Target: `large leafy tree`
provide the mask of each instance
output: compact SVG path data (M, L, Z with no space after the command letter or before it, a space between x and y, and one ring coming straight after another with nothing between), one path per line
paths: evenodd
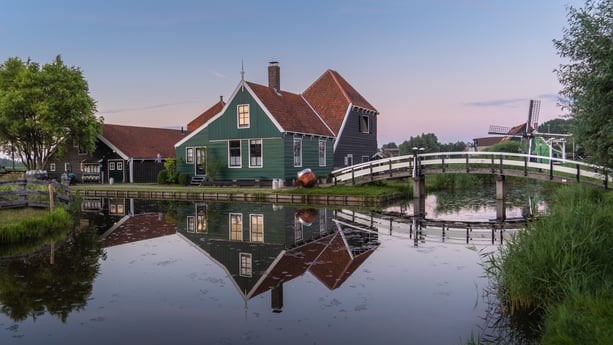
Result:
M0 67L0 144L5 152L15 153L21 159L28 169L42 169L52 154L62 157L68 145L77 145L91 152L95 149L96 135L101 131L102 119L95 116L96 104L89 94L88 85L79 68L66 66L59 55L50 63L42 65L30 60L23 61L16 57L9 58Z
M556 70L559 80L563 86L561 93L568 101L564 104L570 112L570 116L575 119L575 125L573 131L579 144L583 146L587 155L595 162L613 168L613 7L613 0L586 0L585 6L581 8L569 7L567 15L568 21L568 27L564 29L563 37L559 40L554 40L554 45L560 56L568 60L568 64L563 64Z

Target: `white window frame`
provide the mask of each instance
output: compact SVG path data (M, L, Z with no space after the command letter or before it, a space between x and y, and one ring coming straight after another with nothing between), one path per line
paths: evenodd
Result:
M360 129L361 133L370 133L370 117L367 115L361 115L360 118Z
M261 139L250 139L249 142L249 167L252 168L262 168L263 166L263 140ZM259 161L257 160L258 156L252 156L252 146L255 141L255 145L259 144L260 148L260 152ZM253 159L257 159L254 163Z
M55 172L56 170L56 164L54 163L50 163L50 171Z
M122 171L123 169L123 161L117 161L116 164L116 170L118 171Z
M241 140L228 140L228 167L231 168L241 168L242 166L242 144ZM239 144L238 148L239 152L239 156L231 156L231 150L230 143L232 143L233 142L238 142ZM238 164L233 164L233 157L238 157Z
M237 128L250 128L250 105L248 104L238 104L237 107ZM243 115L245 116L240 116Z
M327 147L326 139L322 140L320 138L319 143L319 165L320 167L324 167L327 165L326 162L326 155L327 155L326 151Z
M190 233L195 233L196 226L195 225L195 216L187 216L187 232Z
M68 168L71 168L71 163L67 162L65 162L64 165L64 170L65 172L69 172L70 169Z
M109 164L109 170L114 170L112 171L116 170L115 167L115 162L111 162L107 163Z
M193 164L194 162L194 147L186 147L186 163L189 164Z
M255 242L264 243L264 214L250 214L250 241Z
M366 155L362 155L362 163L368 162L370 161L370 157Z
M239 274L242 278L243 277L251 278L253 273L253 263L252 254L250 253L240 252L239 255Z
M242 241L243 239L243 214L241 213L229 213L229 219L228 217L229 225L229 239L233 241ZM235 219L241 221L233 223L234 218ZM235 227L235 223L236 225L236 230Z
M296 167L302 167L303 162L302 159L302 138L297 137L293 137L293 166ZM299 146L299 151L297 156L297 154L297 143Z

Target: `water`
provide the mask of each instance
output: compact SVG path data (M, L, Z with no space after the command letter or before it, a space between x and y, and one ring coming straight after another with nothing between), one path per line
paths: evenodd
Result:
M5 344L203 344L269 344L274 343L313 344L349 343L354 344L458 344L484 326L488 305L482 295L488 284L481 266L482 254L498 248L486 242L443 242L435 237L426 237L417 244L411 237L336 225L334 220L345 210L319 209L297 209L287 206L255 204L161 202L157 201L85 199L82 225L83 231L70 243L56 247L53 252L20 260L0 262L0 343ZM427 209L430 214L458 217L475 213L474 207L453 207L449 213L432 201L451 197L440 194L429 198ZM510 212L526 203L510 198ZM477 212L491 218L489 206L485 205ZM405 211L411 206L402 203L394 207Z

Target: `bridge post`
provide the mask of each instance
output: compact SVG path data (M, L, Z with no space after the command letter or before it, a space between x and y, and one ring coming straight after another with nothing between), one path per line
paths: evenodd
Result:
M504 200L505 198L505 175L496 175L496 200Z
M413 197L416 198L424 198L425 194L425 177L424 175L420 175L413 178Z
M497 222L502 222L506 220L505 196L505 175L497 175L496 178L496 218Z
M496 202L496 218L497 222L504 222L506 219L506 213L505 200L503 199L497 199Z

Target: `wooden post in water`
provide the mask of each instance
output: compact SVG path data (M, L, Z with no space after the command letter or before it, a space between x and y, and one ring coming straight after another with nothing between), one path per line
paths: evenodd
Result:
M53 188L52 184L48 184L49 198L49 204L50 212L53 213L54 211L54 203Z
M500 222L504 221L506 219L505 196L505 175L497 175L496 178L496 220Z

